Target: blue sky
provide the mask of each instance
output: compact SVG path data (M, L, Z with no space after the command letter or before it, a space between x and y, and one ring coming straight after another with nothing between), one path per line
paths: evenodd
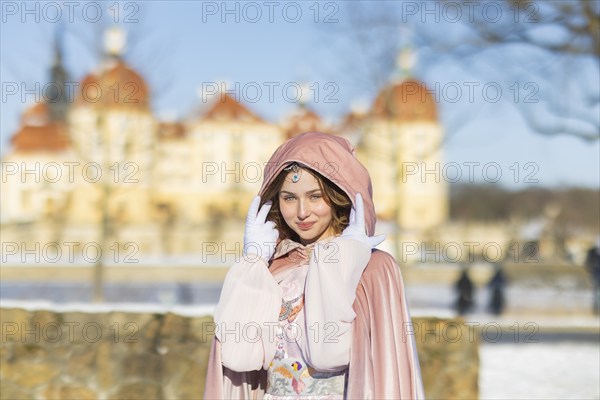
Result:
M377 95L378 85L356 81L357 72L365 68L360 54L345 30L349 23L342 3L320 2L273 2L272 10L261 1L252 6L236 2L153 2L139 3L139 8L130 2L75 2L73 23L69 21L68 9L60 3L61 16L58 20L64 28L65 63L73 80L78 80L97 65L97 52L91 48L101 24L91 22L97 4L101 6L105 21L119 20L129 33L128 61L145 76L153 90L152 105L156 114L163 118L183 117L202 105L199 88L210 87L223 80L247 89L246 98L257 97L256 87L263 91L256 102L247 106L266 119L278 121L297 106L294 89L299 82L313 87L307 91L314 99L318 89L318 99L308 104L326 119L340 119L354 103L368 103ZM529 80L493 80L493 72L487 77L470 75L467 69L451 61L431 63L432 55L417 48L417 62L413 73L446 96L440 95L438 106L447 137L445 144L445 161L461 168L464 181L471 170L475 182L495 181L498 165L502 175L498 183L515 188L531 185L600 187L600 144L587 142L565 135L549 137L532 132L512 103L517 86L520 100L532 91L524 86ZM53 33L56 28L56 10L41 3L27 3L31 14L24 13L21 2L2 2L2 12L0 73L4 88L1 104L1 134L2 154L7 151L9 139L18 127L18 119L25 106L19 95L6 96L5 83L15 82L28 88L46 84L52 58ZM488 101L496 85L502 88L501 102ZM439 34L452 34L452 28L439 24ZM474 102L468 101L468 82L473 86ZM460 101L452 102L456 87L462 90ZM591 90L598 90L598 77L590 79ZM379 82L389 81L390 76L376 76ZM546 86L540 81L539 91L542 95ZM274 88L272 102L268 96L270 87ZM366 66L378 64L376 60L368 60ZM128 17L138 22L122 23ZM482 87L488 87L487 101ZM28 95L25 100L33 101L33 95ZM280 90L287 85L287 95ZM582 70L583 78L591 73Z

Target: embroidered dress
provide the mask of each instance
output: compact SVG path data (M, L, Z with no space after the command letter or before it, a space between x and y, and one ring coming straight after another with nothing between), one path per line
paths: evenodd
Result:
M304 330L300 327L305 323L304 312L304 289L309 266L307 261L305 264L293 269L274 276L283 291L282 305L279 317L279 324L275 332L277 349L274 358L267 371L267 387L264 399L278 400L291 399L312 399L316 400L335 399L343 399L347 369L339 372L320 372L309 366L303 357L298 342ZM303 251L298 250L304 257Z

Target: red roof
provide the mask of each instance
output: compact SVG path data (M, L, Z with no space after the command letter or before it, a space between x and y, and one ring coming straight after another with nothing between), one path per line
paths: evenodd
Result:
M253 113L247 108L232 97L226 93L222 93L216 96L216 99L206 112L201 116L201 120L206 121L229 121L252 122L263 122L263 119Z
M67 149L70 143L67 131L65 126L61 121L51 121L49 107L46 102L41 102L28 107L23 113L21 117L21 128L12 136L11 141L15 152L54 151L62 151Z
M437 121L437 109L434 96L424 83L413 79L407 79L397 84L384 88L378 95L375 101L371 112L374 116L398 119L404 121L415 121L419 120L432 121Z
M346 131L355 129L359 127L369 117L363 113L351 112L346 115L342 121L339 126L339 130L343 132Z
M24 152L47 151L57 152L66 150L69 146L69 138L63 124L59 122L50 122L46 124L38 126L34 125L25 125L10 139L15 152Z
M286 124L285 131L288 139L305 132L316 131L325 133L329 130L318 115L313 111L307 108L301 108L289 118Z
M176 122L160 122L158 129L158 135L160 140L171 139L180 139L186 137L186 130L183 124Z
M76 99L76 104L83 104L95 106L107 106L113 108L120 108L120 107L149 110L149 102L150 94L148 86L142 76L132 69L123 60L117 60L113 65L104 70L100 73L92 73L86 76L81 82L81 86L77 91L78 95Z
M50 116L48 104L45 102L39 102L41 103L36 103L26 109L21 116L21 125L30 125L39 126L48 124L50 121Z

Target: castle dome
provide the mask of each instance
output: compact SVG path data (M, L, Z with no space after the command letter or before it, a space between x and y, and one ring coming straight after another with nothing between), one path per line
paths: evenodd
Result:
M434 96L424 83L411 78L412 79L406 79L386 87L378 94L374 102L371 112L374 117L391 118L407 122L422 121L438 122L437 109Z
M121 108L145 110L149 110L150 100L150 92L147 84L142 76L126 64L122 59L118 58L107 63L101 72L91 73L86 76L81 82L81 90L78 91L78 96L76 100L76 105L89 105L99 107Z

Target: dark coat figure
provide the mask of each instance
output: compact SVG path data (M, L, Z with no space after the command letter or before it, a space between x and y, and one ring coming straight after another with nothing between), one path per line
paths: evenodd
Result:
M458 293L458 297L456 305L458 313L462 315L471 309L474 305L473 297L474 287L473 283L469 277L467 269L466 268L462 270L460 278L457 282L455 287Z
M594 246L588 250L585 262L585 266L589 273L592 281L593 287L593 311L596 313L600 313L600 246Z
M503 272L501 266L496 266L496 271L494 275L488 283L488 287L490 290L490 294L488 308L489 312L493 314L497 315L501 314L504 308L505 303L504 296L504 291L506 280Z

